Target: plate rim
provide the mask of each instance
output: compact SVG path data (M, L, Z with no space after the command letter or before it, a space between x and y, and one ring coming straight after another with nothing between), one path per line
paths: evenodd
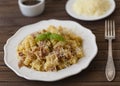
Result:
M73 2L76 0L69 0L66 2L65 9L68 15L76 19L84 21L94 21L101 20L109 16L115 11L116 5L115 1L114 0L110 0L111 3L112 1L112 8L108 10L108 12L101 16L97 17L89 18L91 17L85 18L82 16L78 17L80 16L73 12L69 12L73 10L71 9L73 8L69 9L69 4L70 6L72 1ZM73 4L73 3L72 2L72 4Z
M43 20L36 23L27 25L22 27L18 30L17 31L14 35L9 38L4 46L4 61L6 65L20 77L24 78L28 80L42 81L49 81L47 82L57 81L63 79L67 77L72 76L79 73L88 67L89 65L95 57L98 51L97 43L96 42L96 38L94 34L93 35L92 31L85 27L74 21L70 20L58 20L54 19L51 19L47 20ZM88 64L85 65L87 66L83 66L85 67L80 70L74 73L72 73L69 75L67 75L63 77L56 79L47 80L43 80L33 79L28 77L24 75L22 75L17 71L13 68L11 67L13 66L9 65L6 58L7 58L7 46L8 46L10 41L22 30L25 29L23 28L31 25L40 24L38 23L42 22L45 21L45 22L48 21L63 21L61 22L66 21L68 21L73 22L80 25L82 27L89 31L91 34L91 36L92 34L94 38L94 42L96 47L96 51L94 55L88 63Z

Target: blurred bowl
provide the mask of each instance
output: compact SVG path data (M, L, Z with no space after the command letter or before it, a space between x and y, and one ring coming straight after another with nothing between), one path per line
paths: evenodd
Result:
M29 0L18 0L18 4L21 12L24 16L32 17L40 15L44 10L45 6L45 0L36 0L34 1L38 1L38 3L31 5L24 4L25 1L28 1L29 3Z

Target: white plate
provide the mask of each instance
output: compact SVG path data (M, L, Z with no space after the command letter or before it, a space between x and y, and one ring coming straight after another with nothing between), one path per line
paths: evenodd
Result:
M30 25L25 26L21 28L10 38L8 40L4 47L4 60L6 65L11 69L19 76L29 80L47 81L54 81L59 80L72 75L76 74L80 72L84 69L87 68L90 63L97 53L98 49L96 43L96 39L93 33L88 29L73 21L66 20L66 21L61 20L57 20L51 19L53 20L47 20L41 21L37 23ZM71 31L72 31L76 34L82 37L83 39L83 48L85 55L82 59L80 59L78 63L71 66L67 68L61 70L57 72L42 72L36 71L32 69L26 68L28 67L22 67L20 70L18 67L18 62L16 48L18 45L27 35L37 31L40 30L47 28L49 25L60 26L60 25L67 28Z
M86 16L77 15L73 10L73 8L72 8L75 1L76 0L68 0L66 4L66 8L65 8L68 14L74 18L86 21L93 21L102 19L110 15L114 12L116 5L114 0L110 0L111 6L111 7L104 15L96 17L92 17Z

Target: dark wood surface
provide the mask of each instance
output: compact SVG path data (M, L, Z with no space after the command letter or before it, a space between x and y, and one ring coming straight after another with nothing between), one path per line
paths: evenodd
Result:
M17 2L17 0L0 0L0 86L44 86L120 86L120 0L115 0L117 6L115 12L110 16L105 19L114 19L116 22L116 38L113 42L113 55L115 63L116 69L116 75L115 79L111 82L109 82L106 80L105 73L105 68L107 57L107 42L104 38L104 19L102 20L91 22L77 20L71 17L66 13L65 9L65 5L67 1L68 0L46 0L46 5L44 13L37 17L32 18L26 17L23 16L20 11ZM48 82L34 81L30 81L25 79L18 76L11 70L6 66L3 60L4 58L4 53L3 49L4 45L9 37L10 37L21 27L25 25L31 24L42 20L46 20L48 19L54 19L71 20L75 21L92 30L92 31L96 36L98 48L98 53L95 58L91 63L87 69L78 74L62 80L54 82Z

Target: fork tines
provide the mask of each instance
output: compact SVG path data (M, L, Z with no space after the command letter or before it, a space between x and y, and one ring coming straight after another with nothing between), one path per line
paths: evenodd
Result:
M109 37L114 38L115 38L115 21L113 20L105 20L105 38L111 38Z

